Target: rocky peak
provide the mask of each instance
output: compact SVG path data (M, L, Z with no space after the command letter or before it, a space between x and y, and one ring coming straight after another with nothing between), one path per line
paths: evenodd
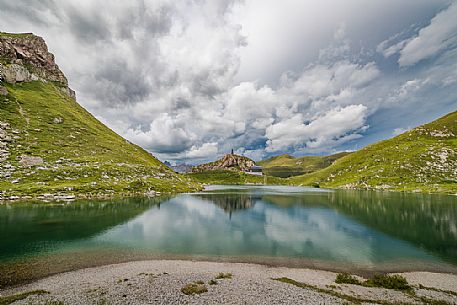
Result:
M46 44L43 38L34 35L30 33L24 34L9 34L0 32L0 80L10 83L25 82L40 80L43 81L49 81L57 83L63 91L73 98L75 98L75 92L68 87L68 81L63 73L55 62L53 54L49 52Z
M245 171L249 170L253 166L255 166L255 162L252 160L246 157L234 154L227 154L222 158L213 162L196 166L192 168L192 172L200 172L214 170L228 170L241 171Z

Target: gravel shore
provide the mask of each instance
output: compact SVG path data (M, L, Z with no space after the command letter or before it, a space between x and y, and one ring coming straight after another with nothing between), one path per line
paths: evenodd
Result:
M77 304L238 304L346 304L350 303L375 304L383 300L385 304L406 303L421 304L431 300L442 300L446 302L441 304L457 304L457 275L423 272L410 272L402 274L414 288L412 293L380 288L374 288L345 284L335 284L336 273L318 270L263 266L265 265L172 260L150 260L124 263L84 269L54 275L29 284L0 291L0 304L8 296L31 292L29 296L19 296L13 304L44 304L48 305ZM186 285L200 281L207 291L201 294L187 295L180 290ZM292 279L294 283L281 282L278 278ZM215 279L220 272L226 274L226 278Z

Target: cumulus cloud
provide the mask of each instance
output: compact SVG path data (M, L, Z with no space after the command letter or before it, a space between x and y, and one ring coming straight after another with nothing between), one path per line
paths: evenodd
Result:
M79 102L115 131L165 160L200 162L209 160L233 150L257 160L283 151L294 154L323 153L351 149L361 141L377 140L370 128L392 130L406 125L381 117L390 111L414 126L418 111L435 116L453 107L457 98L453 85L457 82L455 44L455 23L450 16L455 13L455 4L449 6L447 0L439 0L435 2L402 0L387 4L383 1L362 2L354 0L337 3L333 1L265 0L240 1L236 0L212 1L208 0L112 1L77 0L59 1L0 0L0 30L15 32L33 32L44 37L77 94ZM392 68L388 61L397 54L401 66L416 64L416 71ZM439 54L433 65L420 64L422 60L429 57ZM392 16L392 20L385 20L386 13ZM384 56L376 56L376 51Z
M213 142L211 143L205 143L201 146L200 147L192 146L189 152L187 154L186 152L186 157L190 159L202 159L214 156L218 151L218 144L217 142Z
M365 121L367 113L367 107L362 105L352 105L342 108L336 108L332 109L323 115L312 120L308 123L304 123L304 119L302 114L297 114L291 118L270 126L266 130L268 139L266 151L277 151L286 150L290 147L294 147L295 150L303 150L303 148L307 148L311 150L323 150L334 147L347 141L355 139L361 136L358 132L367 128Z
M401 47L400 56L398 62L400 66L410 66L415 64L422 60L429 58L450 47L456 47L457 43L457 4L455 1L449 8L439 13L431 20L430 25L420 30L418 35L406 43L402 49Z
M126 131L126 137L139 144L145 147L155 147L158 153L174 153L182 151L190 147L191 143L195 140L196 135L186 130L183 124L179 122L179 118L170 117L166 112L157 116L145 131L138 127L134 129L130 128Z

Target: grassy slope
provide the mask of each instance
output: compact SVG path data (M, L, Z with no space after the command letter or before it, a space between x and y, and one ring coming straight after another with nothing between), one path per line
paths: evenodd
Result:
M17 137L10 145L11 157L0 165L1 173L12 172L10 177L0 179L0 189L4 196L21 195L35 195L47 193L85 194L90 195L142 193L151 190L162 192L172 192L187 191L200 187L196 183L181 175L177 175L143 149L130 143L102 124L72 99L67 96L51 83L33 82L14 85L3 84L10 93L6 98L0 97L0 121L11 124L10 135ZM43 158L44 164L40 166L30 167L21 166L18 161L21 155L39 156ZM56 117L63 118L63 123L56 125L53 121ZM11 133L14 129L18 133Z
M0 37L6 37L19 38L31 36L34 34L30 33L12 33L0 32Z
M287 181L284 179L273 177L258 176L252 175L237 171L225 170L214 170L210 171L196 173L192 173L186 174L190 177L202 183L209 184L225 184L229 185L250 184L261 184L265 183L273 185L278 184L285 184Z
M457 193L457 112L453 112L431 123L419 127L391 139L376 143L356 152L337 160L334 164L322 170L313 173L295 177L288 179L292 184L301 185L313 185L318 184L323 187L364 188L371 189L385 189L401 191L412 191Z
M259 162L257 163L262 166L265 173L272 176L281 177L287 177L301 175L308 173L314 172L329 166L336 160L350 153L342 152L344 153L340 153L328 156L306 156L298 158L295 158L287 154L273 157Z

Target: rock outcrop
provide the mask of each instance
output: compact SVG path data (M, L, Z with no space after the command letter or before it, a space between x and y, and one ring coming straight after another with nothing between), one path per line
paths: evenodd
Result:
M40 80L46 82L50 81L56 83L60 88L64 92L75 100L75 92L68 87L68 81L63 73L55 62L54 55L49 52L46 44L43 38L31 34L12 34L0 33L0 80L8 83L27 82Z
M9 133L10 128L11 129L9 124L4 122L0 122L0 163L8 159L9 155L10 155L8 147L12 139Z
M77 198L100 198L126 196L151 196L200 190L202 185L190 178L175 173L143 149L129 142L101 123L80 105L61 91L74 96L63 73L54 62L54 56L48 52L46 45L42 38L29 34L10 34L0 32L0 201L21 199L28 200L35 198L41 200L69 200Z
M7 96L8 94L8 92L6 88L2 86L0 86L0 96Z
M197 172L202 172L216 170L224 170L243 171L247 171L253 166L255 166L255 162L247 157L241 156L234 154L227 154L222 158L213 162L196 166L192 168L192 172L196 173Z

